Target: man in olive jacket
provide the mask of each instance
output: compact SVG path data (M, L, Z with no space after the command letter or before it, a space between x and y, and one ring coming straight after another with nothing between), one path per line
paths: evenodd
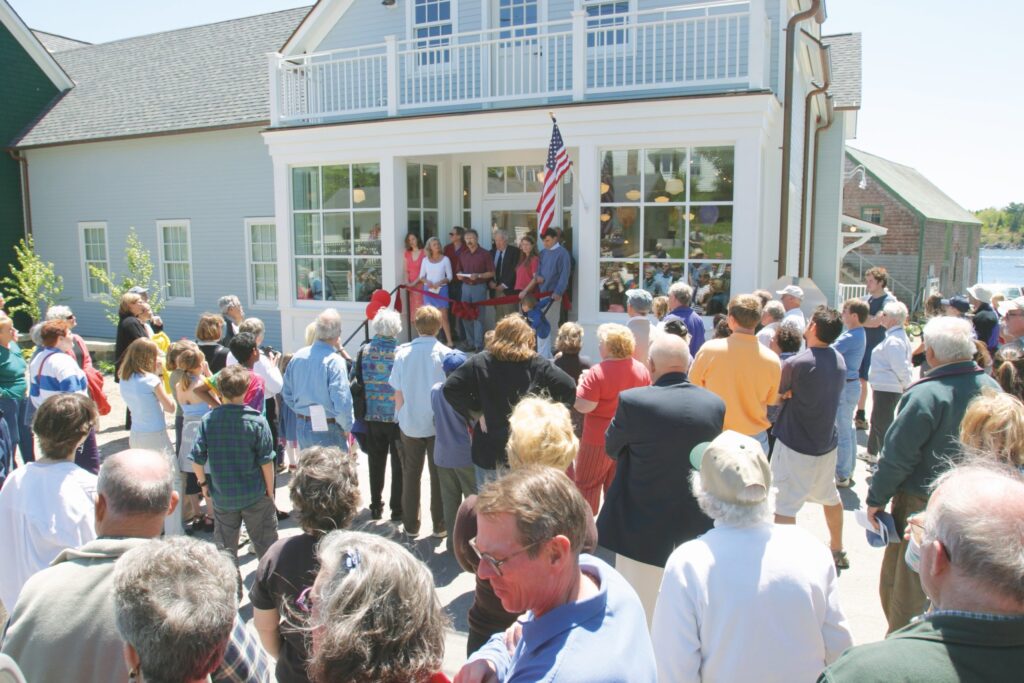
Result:
M932 319L923 330L929 373L905 392L897 407L897 416L885 436L877 471L871 482L867 496L868 518L877 525L875 514L891 500L896 529L902 539L907 517L924 509L928 501L930 486L958 453L960 424L969 402L986 387L999 388L972 360L975 349L971 324L967 320L943 316ZM907 540L897 544L889 544L886 548L880 575L880 596L890 633L905 626L925 609L926 597L921 588L918 575L909 569L904 561Z
M1024 544L1019 525L1024 515L1024 479L1015 470L978 462L954 467L939 478L924 515L917 517L912 532L919 547L918 563L921 584L931 598L933 609L917 621L891 634L883 641L852 648L824 671L818 682L833 683L887 683L891 681L926 681L930 683L958 683L962 681L1001 681L1020 680L1024 665Z

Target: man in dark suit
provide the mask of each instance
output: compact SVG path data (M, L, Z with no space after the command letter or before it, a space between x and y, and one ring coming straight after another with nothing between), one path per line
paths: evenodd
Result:
M618 462L616 473L597 521L600 544L617 553L616 568L636 590L641 599L650 625L665 564L674 548L710 530L714 524L699 508L690 488L691 450L699 444L711 441L721 433L725 412L725 403L712 392L690 383L686 374L691 361L687 342L675 335L659 334L652 341L647 359L654 385L627 390L620 394L618 408L606 434L606 453Z
M493 244L490 251L495 267L495 276L489 284L490 295L495 298L506 296L513 293L516 277L516 269L520 255L520 250L515 246L509 244L507 232L503 229L498 229L493 232ZM516 310L516 304L507 304L494 307L495 323Z

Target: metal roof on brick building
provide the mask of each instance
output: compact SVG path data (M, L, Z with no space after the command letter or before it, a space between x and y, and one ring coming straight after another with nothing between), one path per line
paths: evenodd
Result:
M981 221L970 212L963 208L919 172L913 168L862 151L847 147L847 153L852 161L863 166L869 175L873 176L919 214L928 219L981 225Z
M277 51L310 9L305 7L60 51L53 55L76 84L26 133L12 144L19 147L41 146L246 125L260 125L269 122L269 95L267 54Z

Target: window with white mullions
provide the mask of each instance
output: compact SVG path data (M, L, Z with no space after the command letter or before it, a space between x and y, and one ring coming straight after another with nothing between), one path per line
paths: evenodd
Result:
M418 56L418 65L429 65L450 62L450 50L437 48L450 45L453 32L452 8L453 0L414 0L413 13L413 36L416 40L416 48L421 51Z
M186 220L159 221L157 225L160 238L163 283L166 288L166 295L169 302L178 301L187 302L193 299L190 240L190 222Z
M537 25L539 13L538 8L538 0L498 0L498 25L501 30L500 35L501 40L517 37L537 35Z
M629 0L602 1L598 0L583 0L583 7L587 16L587 47L600 47L625 44L628 39L627 26L629 22L630 8Z
M93 274L93 268L109 272L108 265L109 261L106 238L106 223L98 222L80 223L82 258L86 288L86 296L92 298L108 293L108 289L102 280Z
M276 225L272 219L246 219L246 226L248 241L250 291L251 303L257 305L273 305L277 303L277 291Z

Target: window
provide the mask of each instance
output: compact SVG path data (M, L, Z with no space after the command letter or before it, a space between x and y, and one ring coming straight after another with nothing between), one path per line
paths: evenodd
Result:
M158 221L157 226L160 240L162 273L168 302L178 301L184 303L192 301L193 295L190 244L190 222L186 220L175 220L173 221Z
M292 168L292 226L296 299L302 300L355 301L369 301L373 291L381 287L381 228L379 163Z
M453 31L452 12L453 0L414 0L413 9L413 37L416 41L416 49L421 50L416 61L420 65L430 65L450 62L450 50L436 48L450 44Z
M276 228L274 220L269 218L252 218L245 221L248 244L250 295L250 303L258 305L276 305L278 300L276 250Z
M583 7L587 16L587 47L600 47L627 43L627 32L626 27L628 23L630 4L629 0L601 1L593 0L584 0Z
M438 166L418 163L407 163L408 232L417 234L423 244L430 236L438 236L439 213L438 196L439 192L438 183L439 174Z
M79 224L80 232L82 260L84 271L85 294L87 298L95 298L110 292L103 281L95 276L92 269L96 268L109 273L109 261L106 238L106 222L88 222Z
M665 294L672 283L683 280L694 288L696 306L705 316L725 311L731 288L734 151L732 147L700 147L694 148L617 150L603 152L600 183L600 312L621 312L625 310L625 291L640 286L657 296Z
M508 194L539 193L543 186L544 165L531 165L529 166L508 166L486 167L487 195Z
M538 0L499 0L498 15L498 24L501 29L499 36L503 41L513 37L532 36L537 34L538 8Z
M881 225L882 223L882 207L878 206L865 206L861 208L861 219L874 224Z

